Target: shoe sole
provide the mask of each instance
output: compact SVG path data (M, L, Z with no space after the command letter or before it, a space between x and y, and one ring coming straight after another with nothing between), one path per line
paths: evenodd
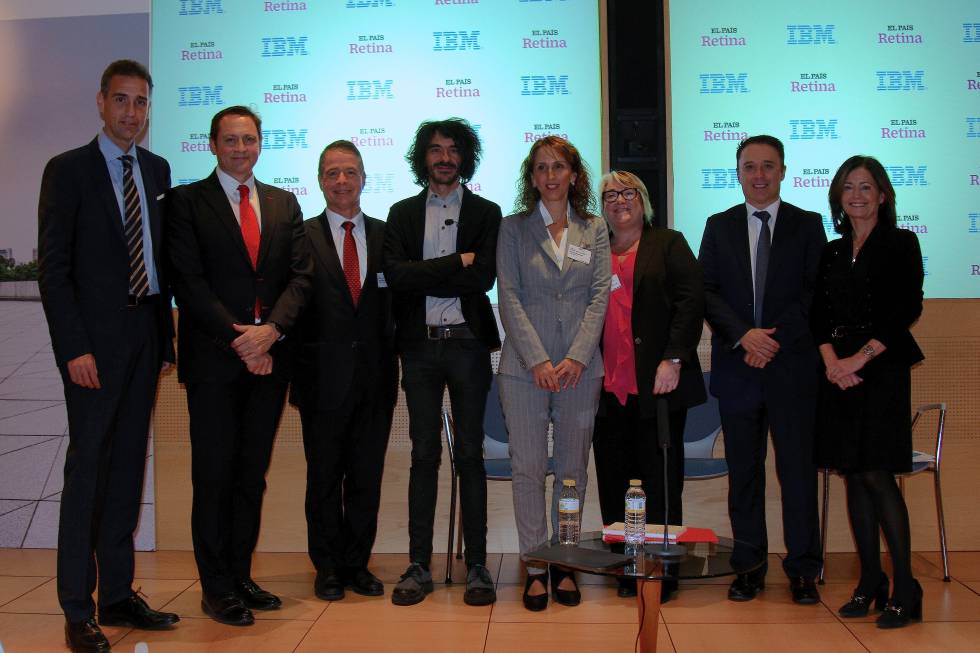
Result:
M223 619L218 616L206 606L206 604L202 601L201 607L203 612L214 621L226 625L244 627L254 625L254 619L243 621L235 621Z
M468 597L464 594L463 600L466 605L479 607L480 606L485 606L493 604L496 602L496 597L495 592L492 596L474 598Z
M111 645L107 644L104 648L93 649L98 653L109 653L111 649ZM70 650L75 651L76 650L71 643L66 633L65 638L66 647Z
M382 588L376 591L367 591L361 588L356 587L352 585L353 586L349 586L350 590L356 594L363 596L384 596L384 589Z
M393 592L392 595L392 602L394 605L405 606L415 605L423 601L426 596L434 591L434 586L432 581L422 583L421 588L421 596L415 595L404 597Z
M336 594L330 594L315 592L315 596L319 599L326 601L333 602L343 600L346 594L342 591Z
M815 605L821 602L820 601L819 598L807 598L809 599L797 600L793 599L793 602L799 605Z
M127 627L139 630L154 631L160 631L169 630L179 622L179 618L175 621L167 624L163 624L155 626L150 626L146 625L142 626L138 625L127 619L112 619L114 618L105 619L99 616L98 621L99 626L122 627Z

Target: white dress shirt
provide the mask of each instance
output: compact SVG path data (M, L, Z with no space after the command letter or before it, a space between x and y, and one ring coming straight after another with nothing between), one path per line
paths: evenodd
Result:
M569 202L566 209L566 223L558 243L551 237L549 231L549 239L559 265L559 269L562 269L567 250L567 234L568 230L567 221L567 216L570 215L571 207ZM538 208L542 216L544 224L547 227L553 224L555 221L547 209L543 201L539 200L538 204Z

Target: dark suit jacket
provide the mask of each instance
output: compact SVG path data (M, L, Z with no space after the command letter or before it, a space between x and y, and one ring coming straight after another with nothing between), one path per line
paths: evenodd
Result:
M387 221L384 246L384 269L388 284L392 290L397 346L402 350L407 344L420 342L426 339L425 297L459 297L464 318L475 335L491 350L500 348L500 341L495 318L486 293L493 288L496 274L495 256L502 211L498 205L473 193L464 186L457 235L457 253L423 261L423 249L427 188L417 195L400 201L391 207ZM459 253L472 252L476 254L474 264L464 269Z
M385 225L383 221L364 216L367 245L367 269L358 304L355 309L330 230L325 212L304 223L311 258L313 274L311 293L296 327L297 351L289 401L300 408L331 410L340 406L348 394L356 368L366 373L371 391L380 395L382 401L394 404L397 394L397 362L394 349L394 329L391 312L390 289L378 286L378 276L381 272Z
M63 369L67 362L86 353L95 354L97 365L106 364L105 354L114 350L120 339L129 292L129 257L123 231L123 220L105 161L96 138L87 145L61 154L50 160L44 171L40 193L38 246L39 286L57 363ZM146 195L148 219L150 224L154 258L162 300L157 308L161 338L160 360L174 362L173 324L163 252L163 213L159 196L170 188L170 169L166 160L137 146L137 156Z
M171 194L167 235L171 279L179 310L178 321L179 378L183 382L222 382L232 380L246 368L229 344L240 334L233 329L232 324L253 325L256 297L261 303L261 320L275 322L288 338L269 349L274 359L273 375L288 377L290 336L308 290L311 272L300 208L293 193L255 181L260 203L261 236L256 270L252 268L238 222L216 175L212 174L203 180L175 188Z
M682 363L678 388L665 396L671 409L686 408L703 403L706 399L703 378L697 352L704 316L704 292L702 274L695 258L682 234L674 230L646 225L642 233L636 256L633 286L632 326L639 404L642 416L653 417L657 397L652 393L657 366L665 359L680 358Z
M764 379L771 371L778 370L782 379L792 377L801 384L795 388L780 388L786 392L815 392L817 377L809 368L816 369L817 353L809 327L809 317L820 255L826 240L820 215L782 201L775 221L763 306L763 327L777 329L772 337L780 343L780 352L762 371L749 367L744 361L744 349L733 346L753 325L753 284L747 227L747 212L744 202L707 219L699 256L704 275L706 307L706 319L712 330L712 360L711 393L719 397L744 382Z

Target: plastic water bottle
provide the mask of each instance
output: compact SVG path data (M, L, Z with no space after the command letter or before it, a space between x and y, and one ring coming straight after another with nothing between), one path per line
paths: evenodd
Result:
M631 479L629 488L625 496L624 538L627 550L635 553L642 550L645 541L646 527L646 496L641 486L641 481L637 479Z
M578 545L580 529L580 501L575 480L565 479L559 498L559 543L563 545Z

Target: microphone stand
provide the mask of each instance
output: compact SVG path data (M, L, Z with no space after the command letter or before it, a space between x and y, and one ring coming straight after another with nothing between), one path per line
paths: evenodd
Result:
M663 397L658 397L656 409L657 413L658 439L658 444L662 451L664 464L664 502L663 541L662 546L654 545L648 550L654 557L671 559L680 558L687 555L687 547L683 545L670 543L668 537L669 495L668 468L668 454L670 447L668 401Z

